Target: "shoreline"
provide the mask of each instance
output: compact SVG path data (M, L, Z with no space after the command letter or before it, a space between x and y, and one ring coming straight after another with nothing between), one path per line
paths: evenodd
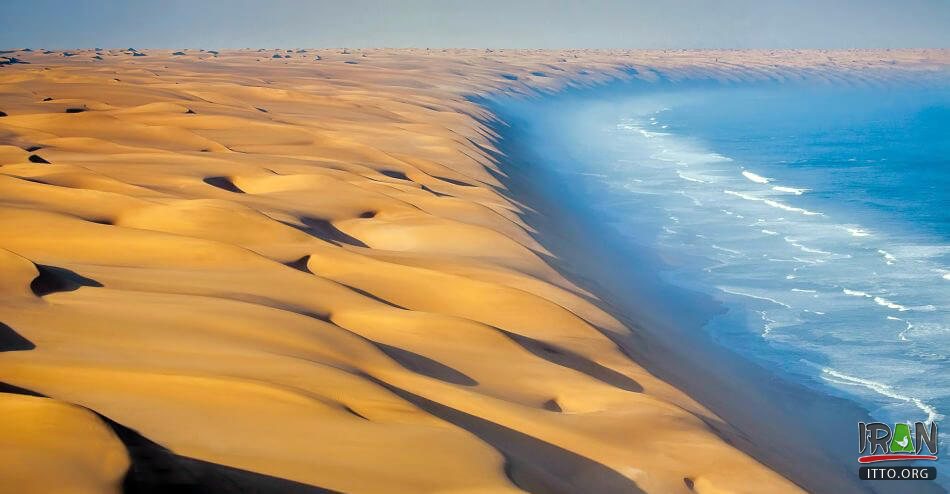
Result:
M726 427L709 426L729 442L810 492L947 492L937 482L871 483L859 481L855 429L858 421L873 422L867 409L851 399L828 395L800 383L790 381L714 341L703 327L711 315L721 310L720 304L707 295L670 285L654 276L662 262L649 250L633 246L607 225L591 223L589 212L562 206L568 202L575 208L582 200L563 201L573 195L564 177L544 168L544 160L532 148L532 139L519 134L505 118L504 102L487 96L478 101L500 119L491 127L498 135L499 162L505 176L500 178L512 198L525 203L530 212L522 217L537 230L535 238L553 254L549 262L571 280L596 296L592 300L635 332L630 337L603 331L632 358L658 377L680 389L721 417ZM540 97L579 99L635 91L649 87L618 80L595 88L573 89ZM676 300L701 310L679 313Z

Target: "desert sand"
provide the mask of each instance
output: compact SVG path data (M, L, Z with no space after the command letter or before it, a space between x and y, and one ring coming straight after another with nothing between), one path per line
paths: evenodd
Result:
M507 192L488 113L471 98L496 92L532 94L620 78L831 79L858 70L867 84L899 64L908 78L923 77L947 63L947 51L833 52L691 52L419 50L130 50L6 51L0 57L0 241L0 486L11 492L103 493L197 485L212 493L251 489L263 492L537 492L797 492L798 486L731 444L731 425L636 363L613 342L634 332L600 307L596 296L552 269L548 252L520 215L528 208Z

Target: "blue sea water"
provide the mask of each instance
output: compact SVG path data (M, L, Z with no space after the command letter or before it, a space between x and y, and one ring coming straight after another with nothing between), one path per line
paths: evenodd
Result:
M888 420L940 420L950 407L950 94L940 91L890 89L881 91L786 88L706 90L673 98L650 98L658 107L630 110L607 136L617 148L618 159L601 170L635 210L655 209L656 247L684 259L667 274L671 281L713 294L731 310L709 322L707 328L725 342L788 372L817 377L843 392L859 398L875 416Z
M679 86L669 85L561 103L554 108L533 108L530 112L551 164L598 216L635 244L655 251L664 261L660 275L665 282L704 293L720 302L725 310L711 317L703 328L720 343L798 383L857 402L875 418L887 422L944 420L950 409L950 85L884 85L877 87L786 85ZM941 446L948 444L949 421L941 432Z

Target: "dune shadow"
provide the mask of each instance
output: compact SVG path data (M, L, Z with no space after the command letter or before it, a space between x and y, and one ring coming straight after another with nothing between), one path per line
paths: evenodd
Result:
M506 331L500 330L517 344L531 353L552 363L575 370L610 385L624 390L638 393L643 391L643 387L635 380L625 375L590 360L580 355L562 347L556 347L547 343L522 335Z
M0 381L0 393L17 394L21 395L46 398L47 396L44 395L35 391L20 387L4 382Z
M224 190L235 193L244 193L244 191L237 187L230 178L221 176L216 176L214 177L207 177L203 179L203 182L207 184L218 188Z
M122 492L126 494L334 494L340 494L338 491L180 455L94 410L90 410L112 430L128 451L131 463L122 483ZM40 393L0 381L0 392L44 398L50 398Z
M24 337L7 325L1 322L0 323L0 352L13 351L23 351L32 350L36 348L34 343Z
M405 368L411 371L436 379L453 384L468 386L476 386L478 382L460 371L427 357L408 350L378 342L369 340L374 345L384 353Z
M292 268L309 274L313 274L311 270L309 269L308 264L311 255L308 254L294 261L289 262L285 263L285 265Z
M0 66L6 65L25 64L30 64L30 62L20 59L16 57L0 57Z
M585 457L524 433L441 404L376 379L369 377L377 383L424 410L472 433L504 454L507 460L506 472L513 483L531 494L597 493L602 494L620 493L634 494L643 492L634 481L623 476L611 468Z
M437 197L453 197L449 194L447 194L436 191L432 189L425 185L421 185L422 190L426 191L436 196Z
M410 309L380 297L372 293L354 286L343 283L340 283L345 287L363 296L387 305L391 307L403 310L408 310ZM310 269L308 265L311 255L308 254L294 261L283 263L287 266L305 273L314 274Z
M561 412L563 411L560 405L556 399L551 399L543 403L543 408L549 411L557 412Z
M370 298L377 301L385 304L391 307L403 310L411 310L405 307L394 303L365 290L349 285L343 285L353 291L365 297Z
M99 414L100 418L115 432L129 452L131 464L123 483L123 492L127 494L153 494L176 493L191 494L234 493L276 494L280 493L301 494L330 494L340 492L290 480L179 455L141 435L136 431Z
M379 173L391 178L408 181L410 180L406 174L402 172L394 170L379 170Z
M440 176L433 176L437 179L454 185L466 187L475 187L475 185L462 181L446 177Z
M336 245L344 244L361 247L369 247L358 239L347 234L338 229L329 221L324 219L309 217L303 217L299 219L305 226L296 225L289 223L284 223L317 238L327 241Z
M39 274L31 283L30 287L35 295L41 297L52 293L73 291L83 287L104 287L98 281L85 277L65 268L36 264Z

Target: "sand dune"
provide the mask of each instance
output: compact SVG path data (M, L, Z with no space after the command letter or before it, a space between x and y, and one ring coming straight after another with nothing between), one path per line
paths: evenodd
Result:
M898 63L905 77L924 78L947 62L947 51L834 52L560 52L459 50L75 51L68 58L57 52L15 52L24 63L0 67L0 407L1 484L23 492L50 492L68 484L74 493L199 486L211 492L237 491L240 485L268 492L793 492L798 487L728 443L729 425L628 358L610 338L632 334L588 293L550 267L519 202L506 194L486 112L469 97L496 91L523 93L601 82L617 77L779 79L859 72L862 85Z

